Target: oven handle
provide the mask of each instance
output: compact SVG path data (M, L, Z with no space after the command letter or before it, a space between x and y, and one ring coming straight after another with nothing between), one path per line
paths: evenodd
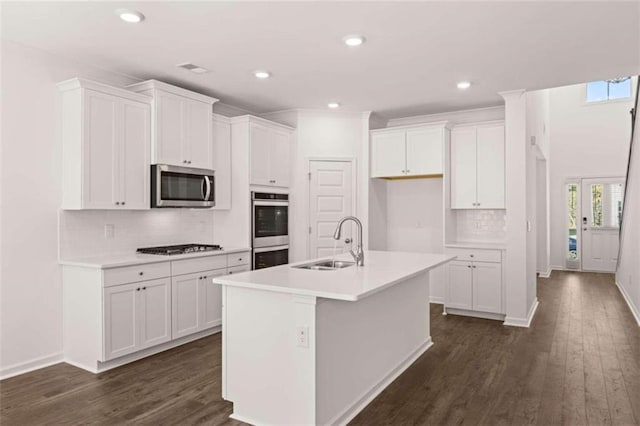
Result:
M273 251L277 251L282 250L289 249L289 245L282 245L280 246L275 246L259 248L254 249L254 253L261 253Z
M253 205L256 206L274 206L278 207L283 206L288 206L289 202L287 201L277 201L273 200L275 201L253 201Z
M204 178L206 185L206 193L204 196L204 201L208 201L211 193L211 182L209 176L206 176L205 174Z

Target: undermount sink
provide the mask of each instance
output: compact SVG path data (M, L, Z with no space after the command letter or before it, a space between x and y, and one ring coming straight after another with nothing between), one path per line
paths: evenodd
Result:
M293 266L293 268L324 271L327 270L335 270L353 266L355 262L344 261L340 261L324 260L325 261L316 262Z

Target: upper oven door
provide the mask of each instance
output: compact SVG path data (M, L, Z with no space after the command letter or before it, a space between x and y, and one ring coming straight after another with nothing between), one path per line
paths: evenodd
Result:
M253 239L254 247L264 247L288 244L289 240L288 231L288 202L284 201L256 201L253 202Z
M166 165L152 165L152 207L180 207L203 208L213 207L215 204L215 190L214 171L210 170Z

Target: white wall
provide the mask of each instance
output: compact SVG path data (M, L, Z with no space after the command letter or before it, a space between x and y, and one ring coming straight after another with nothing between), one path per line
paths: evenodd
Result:
M584 84L549 89L550 103L550 162L549 167L551 243L551 264L553 268L565 268L566 232L566 206L565 187L566 179L572 177L608 177L625 176L630 134L630 116L629 112L632 107L632 100L593 104L584 104Z
M61 146L56 137L56 82L78 76L121 85L132 83L132 79L76 63L64 61L47 53L2 40L2 178L2 275L0 308L1 328L0 370L2 374L30 363L49 362L58 358L62 350L61 275L58 263L58 209L61 199Z
M620 262L616 276L616 280L640 327L640 114L635 123L634 143L631 161L631 167L625 197L623 228L623 242L620 254Z

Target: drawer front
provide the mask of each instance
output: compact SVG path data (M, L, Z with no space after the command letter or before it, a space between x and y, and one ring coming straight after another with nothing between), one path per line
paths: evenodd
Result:
M161 262L157 263L140 265L117 268L107 269L104 272L104 287L149 280L169 277L171 274L171 267L169 262Z
M457 255L457 260L464 261L471 261L494 262L501 262L501 250L481 249L473 249L451 248L447 248L445 253L452 255Z
M229 275L234 274L250 271L250 269L249 265L245 265L243 266L229 267L227 271Z
M227 266L227 255L218 255L216 256L210 256L174 261L171 262L172 275L174 276L211 270L226 268Z
M250 252L242 252L240 253L229 254L228 257L228 267L230 268L238 266L247 265L250 263Z

